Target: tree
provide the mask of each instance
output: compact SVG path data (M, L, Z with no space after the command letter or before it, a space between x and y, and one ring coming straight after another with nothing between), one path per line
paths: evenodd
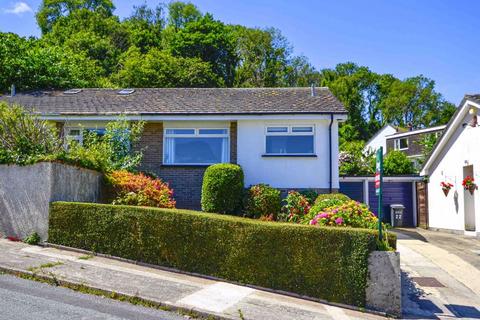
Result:
M76 10L83 9L100 13L106 17L112 15L115 8L111 0L43 0L39 10L36 15L37 21L43 35L51 31L55 23L62 17L67 16Z
M394 175L411 174L415 173L415 169L413 164L411 160L402 152L397 150L394 150L387 153L384 159L383 169L385 175Z
M370 175L374 173L374 157L373 153L365 152L363 151L364 147L364 141L350 141L349 143L345 143L342 145L343 149L339 155L339 173L342 175Z
M197 58L190 58L174 57L170 53L153 48L146 54L142 54L138 48L131 47L127 53L122 57L120 62L121 68L114 80L119 85L123 87L213 87L218 86L223 82L213 72L210 64Z
M168 13L169 11L168 21L169 25L173 27L176 31L177 30L186 26L185 25L189 23L197 20L203 17L201 13L195 5L189 2L173 1L168 6Z
M204 61L210 63L215 74L219 76L224 81L225 85L229 87L233 86L236 64L238 59L235 53L234 39L231 33L222 22L213 19L209 13L201 18L187 23L184 28L179 30L175 35L170 45L170 49L173 55L188 58L199 58Z
M134 46L140 49L142 53L146 53L150 49L156 47L161 47L162 32L166 25L166 21L164 15L164 5L158 5L155 9L151 9L145 4L139 6L135 6L133 14L122 23L126 28L129 34L129 43Z

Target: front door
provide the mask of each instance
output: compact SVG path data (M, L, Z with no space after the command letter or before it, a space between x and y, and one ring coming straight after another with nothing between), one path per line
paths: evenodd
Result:
M475 199L473 194L468 190L464 190L464 202L465 224L465 231L476 231L475 218ZM463 175L465 179L468 176L473 177L474 175L473 165L463 167Z

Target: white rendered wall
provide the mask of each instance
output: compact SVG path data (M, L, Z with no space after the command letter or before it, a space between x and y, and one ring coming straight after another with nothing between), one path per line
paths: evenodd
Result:
M329 138L328 131L330 120L277 120L273 121L263 120L239 120L237 142L238 164L242 166L245 176L245 186L261 183L265 183L277 188L329 188ZM270 125L315 125L315 153L318 157L262 157L265 152L265 128ZM332 145L333 189L339 189L338 168L338 123L335 119L332 126Z
M462 186L463 174L463 167L469 165L473 165L474 173L474 179L478 185L480 182L480 127L474 127L469 126L463 127L460 125L456 130L430 170L428 190L429 227L465 231L464 196L464 191ZM476 217L475 221L476 225L476 231L480 232L480 190L474 191L475 211ZM451 182L454 186L446 198L439 184L443 181ZM471 117L467 115L462 123L466 123L470 121Z
M386 154L386 136L388 136L393 134L397 132L395 128L389 125L381 129L379 133L375 136L365 145L364 152L370 151L371 152L375 152L381 147L383 147L383 153Z

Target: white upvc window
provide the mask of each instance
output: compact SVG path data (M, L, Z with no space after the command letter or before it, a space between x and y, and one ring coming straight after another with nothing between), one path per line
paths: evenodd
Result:
M95 128L73 127L66 127L65 130L65 141L66 147L73 141L77 142L78 144L82 145L84 141L84 136L85 132L95 132L98 136L102 136L106 133L104 128Z
M265 155L315 155L315 131L313 125L273 125L265 127Z
M208 165L218 163L228 163L230 160L230 146L229 129L225 128L164 128L163 158L163 163L169 165Z
M394 150L404 150L408 149L408 138L399 138L394 140Z

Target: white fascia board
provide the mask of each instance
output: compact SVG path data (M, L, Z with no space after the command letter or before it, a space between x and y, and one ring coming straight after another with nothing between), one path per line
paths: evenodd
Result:
M441 137L437 145L428 159L420 173L421 176L426 176L430 174L429 169L432 164L443 149L457 128L461 123L471 107L475 107L480 110L480 105L472 101L468 100L459 108L463 108L458 112L456 116L453 120L451 124Z
M438 131L446 128L446 125L442 125L440 126L432 127L428 128L410 131L409 131L402 133L398 133L386 136L386 139L399 138L412 135L421 134L436 131Z
M203 121L222 121L245 120L315 120L330 120L330 114L275 114L253 115L182 115L136 115L122 114L126 119L132 121ZM120 116L116 114L114 115L40 115L40 119L55 121L111 121L116 119ZM343 121L347 120L347 114L334 114L334 119L338 121Z

